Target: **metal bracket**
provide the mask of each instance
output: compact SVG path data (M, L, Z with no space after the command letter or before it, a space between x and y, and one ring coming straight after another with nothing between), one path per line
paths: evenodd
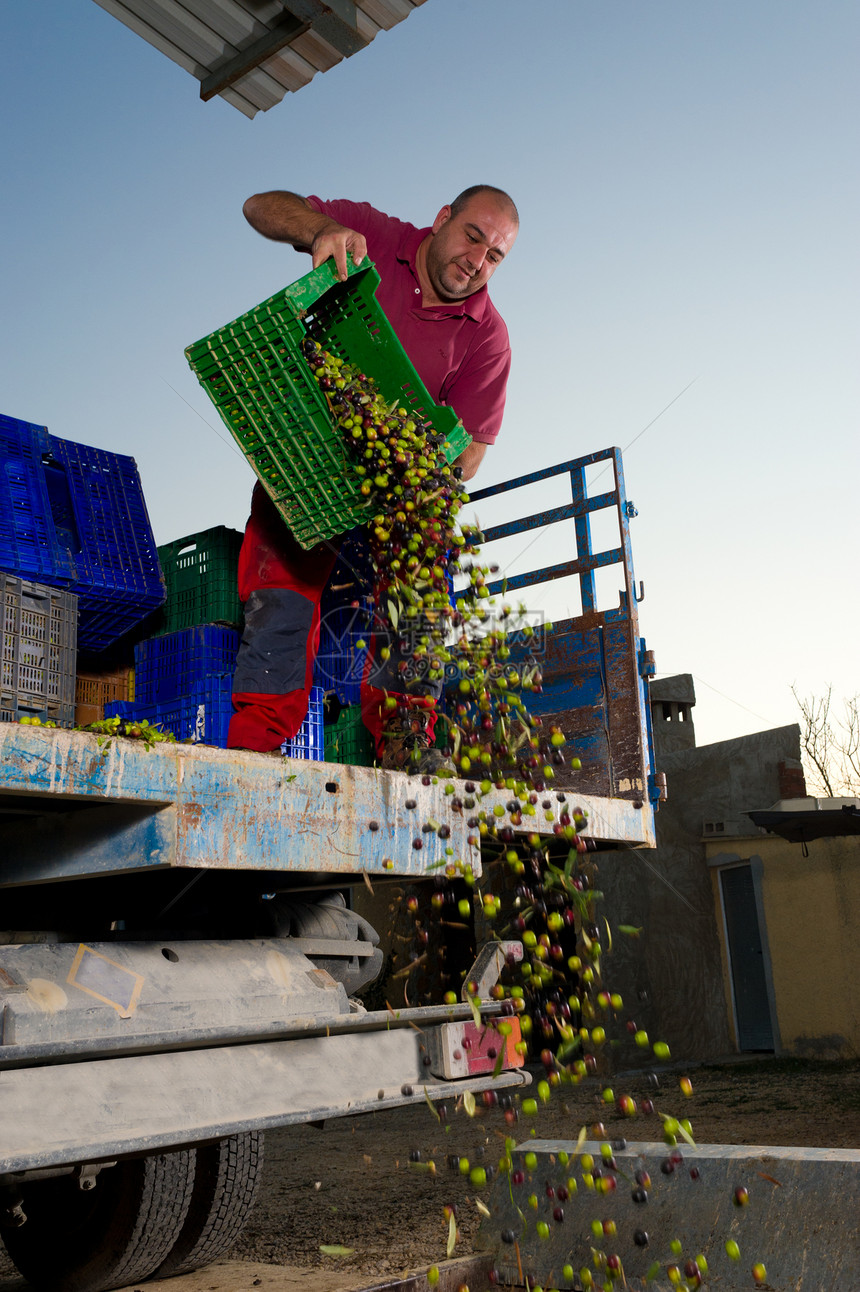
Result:
M476 997L480 1000L486 999L491 989L497 982L510 957L516 962L523 960L523 947L519 941L500 941L488 943L481 947L474 963L466 975L460 997L465 1001Z
M654 650L643 649L640 653L639 664L639 668L640 676L651 679L656 673L656 660Z
M649 797L652 803L659 803L667 801L668 797L666 774L662 772L654 772L649 778Z
M116 1162L98 1163L100 1164L86 1163L75 1165L73 1174L81 1191L90 1191L96 1187L98 1173L107 1167L115 1166Z

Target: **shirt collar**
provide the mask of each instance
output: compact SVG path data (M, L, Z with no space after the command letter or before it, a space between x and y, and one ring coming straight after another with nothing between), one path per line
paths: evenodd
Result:
M418 248L425 237L433 231L431 227L417 229L413 226L407 226L402 235L395 253L397 260L408 265L415 279L419 281L416 265L416 259ZM465 314L477 322L483 318L489 298L486 286L483 286L479 291L460 302L445 302L444 306L447 313L454 316ZM433 307L441 310L444 307Z

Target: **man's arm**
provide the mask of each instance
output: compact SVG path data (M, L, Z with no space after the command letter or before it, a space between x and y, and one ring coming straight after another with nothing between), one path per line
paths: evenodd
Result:
M346 257L349 252L355 263L359 265L368 252L364 235L339 224L327 216L315 211L302 196L288 191L272 191L254 195L245 202L243 209L245 217L255 230L270 239L289 243L299 250L312 253L314 269L333 255L339 277L343 282L347 277Z
M253 228L267 238L292 244L297 250L311 251L315 268L334 254L340 279L346 280L346 253L351 253L355 264L360 263L367 253L366 241L363 235L314 210L303 196L287 191L272 191L251 196L244 204L243 213ZM462 480L467 481L474 477L488 447L486 442L473 441L455 462L462 470Z
M467 481L473 478L476 473L488 447L488 443L473 440L456 460L455 464L462 469L462 480Z

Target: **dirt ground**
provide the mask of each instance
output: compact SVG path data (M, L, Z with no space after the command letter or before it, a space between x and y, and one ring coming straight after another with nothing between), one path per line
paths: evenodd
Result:
M444 1259L448 1226L443 1207L457 1205L460 1234L456 1255L469 1254L480 1217L469 1181L447 1165L448 1155L467 1155L471 1162L497 1163L506 1133L523 1143L533 1124L539 1137L576 1139L581 1127L602 1118L608 1136L639 1140L660 1139L658 1119L608 1120L594 1084L590 1089L565 1087L533 1120L521 1117L516 1127L508 1127L500 1110L479 1110L474 1120L453 1110L444 1130L424 1106L331 1123L321 1130L303 1126L267 1135L267 1160L261 1197L245 1233L230 1254L232 1258L263 1260L319 1268L333 1263L318 1248L335 1243L352 1249L349 1265L370 1275L390 1277ZM613 1081L615 1093L629 1092L636 1098L655 1095L656 1108L690 1118L697 1142L860 1148L860 1063L820 1064L789 1060L760 1059L689 1070L694 1094L686 1099L679 1090L680 1071L663 1074L656 1096L643 1074ZM436 1166L436 1176L409 1161L410 1151L417 1150Z
M562 1089L534 1119L522 1117L511 1129L500 1110L479 1108L473 1119L451 1105L446 1126L440 1125L425 1105L328 1123L322 1130L307 1125L270 1132L266 1138L266 1164L260 1198L247 1228L226 1259L296 1266L310 1272L329 1272L333 1289L346 1273L366 1275L368 1283L394 1277L445 1259L448 1226L443 1207L456 1204L460 1232L454 1255L469 1255L480 1219L474 1187L447 1163L451 1155L467 1155L471 1163L496 1164L506 1134L523 1143L533 1127L538 1137L576 1139L582 1125L589 1127L600 1117L610 1138L625 1136L630 1141L660 1139L658 1118L607 1119L597 1086ZM656 1093L648 1084L646 1073L613 1078L615 1094L630 1093L637 1099L652 1095L659 1110L690 1118L697 1142L857 1148L860 1144L860 1062L830 1064L762 1058L688 1070L694 1090L688 1099L679 1090L680 1069L663 1073ZM319 1251L324 1244L351 1249L348 1256L334 1257ZM0 1279L14 1273L0 1253ZM421 1163L409 1162L417 1150Z

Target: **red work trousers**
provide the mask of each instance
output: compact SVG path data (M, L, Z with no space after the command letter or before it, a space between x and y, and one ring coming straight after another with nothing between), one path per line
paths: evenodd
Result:
M234 712L228 731L228 747L269 753L297 733L307 713L314 661L319 642L320 599L337 557L337 544L322 543L307 552L299 546L259 482L254 488L251 510L239 558L238 587L240 600L245 603L245 629L237 661L233 697Z
M307 551L300 547L260 484L256 485L237 569L239 597L245 604L245 627L237 661L233 695L234 712L228 732L228 747L264 752L274 751L297 733L306 715L320 633L320 602L338 554L338 542L324 542ZM391 690L389 672L374 665L374 646L372 642L362 687L361 702L363 721L373 735L377 754L382 752L383 707L386 696L394 694L411 706L435 709L435 700L419 695L403 696ZM432 718L427 728L431 738L434 722ZM382 687L371 684L370 677L383 683Z

